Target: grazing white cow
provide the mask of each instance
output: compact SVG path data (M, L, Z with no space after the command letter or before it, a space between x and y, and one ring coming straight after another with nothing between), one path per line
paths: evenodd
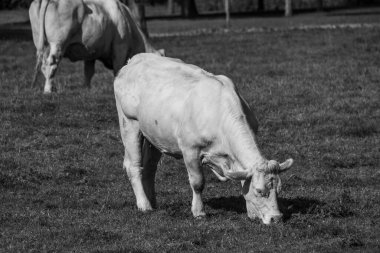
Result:
M265 224L280 220L282 216L278 208L277 197L281 183L279 174L292 166L293 160L289 159L281 164L273 160L267 160L262 156L256 143L257 121L249 106L240 96L231 80L221 75L216 76L203 70L196 66L187 64L180 60L143 53L135 56L121 69L114 82L114 87L121 134L125 150L123 166L126 170L135 194L138 208L143 211L150 210L156 206L154 183L154 179L158 161L163 153L177 157L183 157L188 173L190 184L193 191L192 212L195 217L205 216L201 195L205 181L201 165L209 166L219 179L225 181L229 179L241 181L243 194L245 198L249 218L260 217Z
M66 57L73 61L84 60L84 70L85 74L84 85L90 88L90 83L94 73L95 60L100 60L107 68L112 69L115 75L126 62L130 58L137 53L146 52L153 52L162 53L153 48L149 43L139 27L136 23L128 7L116 0L34 0L30 6L29 13L33 36L33 40L37 50L37 60L35 74L32 86L36 81L38 70L42 63L42 71L46 79L44 90L45 93L50 93L52 89L52 81L59 63L62 57Z

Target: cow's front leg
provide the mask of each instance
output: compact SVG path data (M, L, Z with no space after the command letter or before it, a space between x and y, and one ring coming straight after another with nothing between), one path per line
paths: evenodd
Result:
M192 150L192 151L183 152L184 160L188 172L189 180L190 184L193 192L192 205L191 209L194 217L196 218L205 216L206 214L204 210L204 206L201 195L205 185L205 181L202 169L199 161L198 152Z
M48 56L46 56L46 52L44 55L41 69L45 77L46 81L45 80L44 93L48 94L52 92L53 83L53 79L57 69L59 63L61 59L62 54L60 46L56 44L50 44L50 50Z
M95 60L85 60L84 63L84 84L83 82L84 87L91 88L91 82L93 75L94 77L95 69Z
M156 206L155 185L155 176L157 168L157 165L162 155L160 151L151 144L147 139L143 138L142 151L142 159L143 165L142 178L142 182L145 194L146 194L153 208L157 207Z

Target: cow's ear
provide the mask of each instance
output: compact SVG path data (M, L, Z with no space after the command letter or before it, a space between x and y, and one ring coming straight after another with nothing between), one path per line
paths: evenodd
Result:
M292 165L294 161L294 160L290 158L291 159L288 159L284 162L280 164L280 171L279 171L280 173L284 172L289 169Z
M246 170L242 170L244 171L229 171L225 172L225 176L230 179L235 180L242 181L240 180L245 180L249 178L249 172Z

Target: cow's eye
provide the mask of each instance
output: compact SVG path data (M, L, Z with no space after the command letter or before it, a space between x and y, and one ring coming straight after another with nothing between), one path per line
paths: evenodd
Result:
M274 184L274 178L270 178L268 182L267 187L270 189L272 189Z

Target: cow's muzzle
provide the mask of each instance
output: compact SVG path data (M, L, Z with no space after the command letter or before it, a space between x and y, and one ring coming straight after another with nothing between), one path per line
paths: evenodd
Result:
M282 221L283 216L280 212L279 214L274 214L264 215L263 219L262 220L264 224L269 225L275 223L283 222Z

